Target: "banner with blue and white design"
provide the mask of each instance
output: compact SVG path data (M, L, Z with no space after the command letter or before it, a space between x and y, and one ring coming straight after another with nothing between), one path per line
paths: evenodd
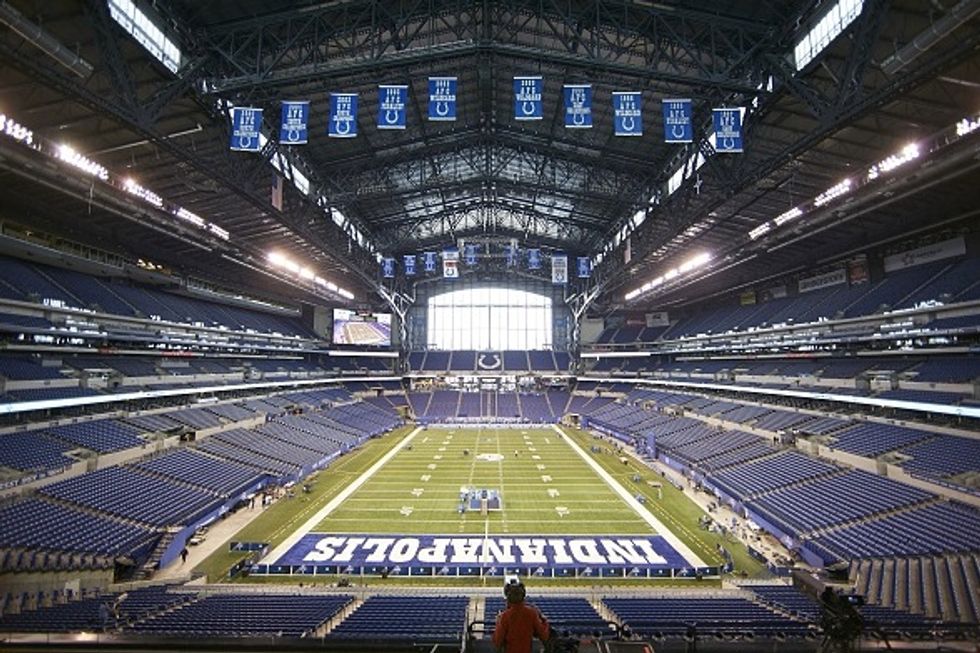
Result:
M592 88L590 84L567 84L563 86L564 108L564 123L566 128L589 128L593 127L592 106Z
M428 77L429 91L428 118L431 121L456 121L456 98L458 81L457 77Z
M406 129L406 110L408 95L408 85L379 85L379 97L377 129Z
M738 107L734 108L713 108L713 117L715 140L715 152L725 152L739 153L743 151L741 114L743 108Z
M263 111L259 108L243 107L233 107L232 112L232 130L230 142L230 150L238 151L258 152L261 148L259 136L261 132Z
M507 267L517 267L519 260L519 249L516 243L512 243L504 246L506 263Z
M578 278L589 278L591 274L591 261L589 257L585 256L577 257L577 274Z
M642 111L641 107L642 95L640 91L613 91L612 96L614 115L614 132L616 136L642 136L643 132L642 125Z
M443 250L443 278L454 279L459 278L459 269L458 265L459 261L459 250L455 248L452 248Z
M477 264L477 245L473 244L466 244L464 247L464 258L466 266L473 266Z
M689 143L693 141L692 109L692 101L688 99L663 99L662 104L663 111L664 131L665 143Z
M515 120L543 120L543 78L539 76L515 76L513 80L514 88L514 108Z
M567 256L563 254L556 254L552 256L552 280L553 284L566 284L568 280L567 260Z
M304 144L308 143L308 122L310 105L309 101L283 101L281 109L281 120L279 140L281 144L292 145Z
M328 125L328 136L339 138L353 138L357 136L358 93L330 93L330 109Z
M393 258L386 257L381 259L382 276L385 278L394 278L395 274L395 259Z
M530 249L527 251L528 257L528 270L539 270L541 267L541 249Z
M436 272L437 261L437 257L436 252L425 252L423 256L424 271L427 273L432 273Z
M416 258L414 254L403 255L403 263L404 271L406 276L416 276Z

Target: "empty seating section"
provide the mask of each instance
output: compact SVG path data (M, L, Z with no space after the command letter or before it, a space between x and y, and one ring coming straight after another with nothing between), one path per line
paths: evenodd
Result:
M211 494L174 483L124 467L110 467L46 486L38 490L41 494L114 515L157 526L191 523L216 505L216 498Z
M980 550L980 514L975 509L954 502L943 502L902 512L877 520L861 523L830 531L814 538L804 546L822 557L827 564L844 559L878 557L896 555L928 555L949 552L968 552Z
M10 380L58 379L64 378L59 365L43 365L39 359L31 357L23 356L0 355L0 376Z
M458 415L460 417L479 417L482 415L481 394L478 392L463 392L460 396Z
M503 360L504 370L509 372L518 371L529 371L529 365L527 352L523 351L503 351Z
M821 611L820 605L815 599L795 588L787 585L752 585L744 588L757 595L762 603L775 607L791 616L795 616L813 622L819 619Z
M737 468L720 471L708 476L712 483L731 496L747 498L805 480L831 474L839 469L833 465L790 451L773 457L747 463Z
M710 469L717 469L713 462L717 457L751 447L752 458L772 453L776 450L763 444L758 436L740 431L729 431L716 431L707 437L690 443L672 448L671 455L682 460L690 465ZM738 460L743 463L747 458Z
M37 432L29 432L0 434L0 467L6 467L26 472L34 472L45 471L63 468L74 463L75 459L69 457L64 454L70 447L66 444Z
M546 372L557 371L557 367L554 356L551 351L544 351L537 350L527 352L531 371L537 371Z
M476 351L456 351L451 353L451 357L449 367L449 371L475 371L476 367Z
M645 637L656 638L681 638L689 635L689 628L694 627L693 636L708 638L720 633L749 632L756 636L804 636L808 630L807 624L786 617L744 598L607 598L602 601L623 622L629 625L633 632Z
M836 525L905 507L931 499L935 496L913 487L859 470L852 470L842 475L814 480L795 487L775 491L755 500L747 502L746 507L787 532L794 535Z
M901 453L912 458L902 463L904 469L924 475L945 478L980 470L980 440L962 437L944 435L903 449Z
M430 351L426 353L424 360L424 371L447 371L450 360L450 352L440 351Z
M902 448L909 445L936 437L934 433L914 429L871 422L865 422L856 425L834 436L833 448L863 456L873 457Z
M955 358L939 358L929 359L919 364L910 370L911 380L918 382L941 383L970 383L980 377L980 357L957 357Z
M270 450L264 447L248 445L258 437L249 431L242 429L237 429L234 434L223 440L214 436L195 446L202 451L230 460L249 465L276 475L296 474L304 464L284 460L276 456L277 452L273 445L271 453L265 453Z
M602 619L588 600L578 597L538 596L528 601L544 615L553 631L559 634L586 635L608 631L608 623ZM489 597L485 600L483 621L487 623L485 633L487 637L491 635L497 614L506 609L507 605L503 597Z
M106 453L141 446L145 442L138 436L139 430L134 427L117 420L104 419L52 427L45 429L48 433L75 446L87 448L102 453Z
M196 599L196 594L170 593L166 587L151 586L120 593L113 592L52 605L48 607L0 616L0 631L22 633L39 632L91 632L114 628Z
M466 613L470 599L465 596L374 596L369 598L327 635L327 639L401 639L419 642L460 642L465 626Z
M0 549L28 549L41 552L72 552L78 554L110 556L129 555L148 542L154 541L157 536L145 527L75 509L37 498L25 498L0 507ZM73 566L80 567L82 562L78 559ZM9 564L12 556L6 556Z
M257 470L230 462L220 460L186 449L177 449L136 465L139 469L202 488L219 495L226 496L236 494L257 484L264 477Z
M307 637L342 610L352 600L350 596L287 594L216 594L184 605L174 610L153 616L131 627L132 632L184 636L215 637L260 637L264 636Z
M547 423L555 421L555 418L551 411L551 408L546 396L542 394L532 394L522 393L518 395L521 411L521 416L527 421L534 423Z

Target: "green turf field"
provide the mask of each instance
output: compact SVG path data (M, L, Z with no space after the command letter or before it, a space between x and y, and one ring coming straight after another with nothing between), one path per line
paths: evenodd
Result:
M590 535L651 534L651 527L625 504L561 437L551 429L483 428L433 428L417 433L409 449L403 449L334 512L312 530L327 533L466 534L482 534L488 525L490 534L577 534ZM502 496L503 510L491 512L485 517L477 511L458 513L459 497L462 486L498 490ZM481 453L501 456L500 461L481 460Z

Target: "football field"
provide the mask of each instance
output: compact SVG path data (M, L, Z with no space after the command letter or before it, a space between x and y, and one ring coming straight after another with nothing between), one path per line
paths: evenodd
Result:
M431 428L417 435L343 503L312 530L327 533L478 534L507 534L561 535L565 534L598 535L652 534L652 528L609 487L553 429L493 428ZM463 488L496 490L501 497L502 509L482 515L479 510L459 512L460 495Z

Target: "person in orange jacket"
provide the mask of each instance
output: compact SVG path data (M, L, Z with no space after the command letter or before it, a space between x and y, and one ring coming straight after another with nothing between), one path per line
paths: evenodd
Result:
M544 643L550 638L550 628L547 620L535 606L525 603L526 589L519 580L513 579L504 586L504 593L507 600L507 608L498 615L492 640L498 651L506 651L506 653L531 653L532 639L535 635Z

